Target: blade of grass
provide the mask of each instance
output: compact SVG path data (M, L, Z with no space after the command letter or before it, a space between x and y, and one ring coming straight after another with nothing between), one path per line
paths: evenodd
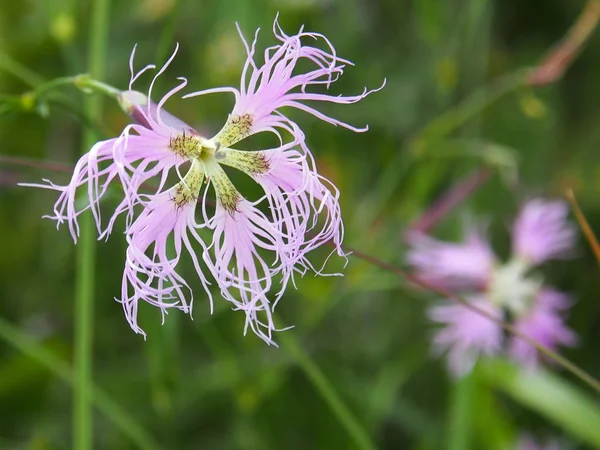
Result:
M0 338L29 357L45 367L56 376L71 387L75 389L75 379L72 367L52 352L45 348L31 337L4 319L0 317ZM153 438L136 422L134 418L107 394L99 388L91 386L91 398L94 403L110 422L126 436L139 448L149 450L155 450L159 448Z
M479 365L482 375L488 383L506 393L517 401L543 415L581 440L591 445L595 448L600 448L600 409L597 402L579 389L547 370L540 367L533 371L522 370L514 365L504 361L494 360Z
M45 81L43 77L40 76L5 53L3 51L0 55L0 69L19 79L24 83L33 88Z
M473 374L476 378L473 409L477 413L472 416L473 430L474 448L478 448L477 445L485 445L486 450L506 450L511 448L514 444L516 440L518 431L518 424L513 422L510 411L505 408L504 399L497 396L495 391L489 387L489 383L483 382L477 368Z
M474 376L471 374L453 382L451 405L449 411L448 444L448 450L466 450L470 447L474 393L475 383Z
M365 450L372 450L376 448L370 437L349 409L341 399L329 380L325 376L318 366L302 348L291 331L280 335L280 339L285 349L287 349L303 372L318 391L342 425L347 431L358 448Z

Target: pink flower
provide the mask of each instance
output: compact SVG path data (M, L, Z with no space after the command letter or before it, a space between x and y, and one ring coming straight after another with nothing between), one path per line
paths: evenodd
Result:
M435 334L434 347L437 353L448 352L448 364L451 371L455 376L461 376L471 371L479 355L484 354L490 356L496 354L501 350L503 337L501 328L494 322L460 304L450 304L446 305L438 305L430 308L428 315L430 319L445 326ZM483 296L469 298L469 303L498 319L502 319L502 310L493 305Z
M513 228L513 252L517 255L536 265L551 259L564 258L570 256L575 240L575 230L567 221L567 216L569 211L567 203L560 201L548 201L540 199L534 199L525 204L515 222Z
M516 328L522 333L551 350L556 350L559 345L572 346L577 343L577 335L564 324L564 312L571 306L571 302L565 294L549 288L542 288L539 292L530 308L525 315L518 318L515 324ZM540 357L538 350L521 339L511 336L509 352L512 358L530 367L536 367Z
M564 323L564 312L570 305L565 295L544 286L540 278L531 274L532 265L548 259L566 255L574 243L574 230L566 221L566 206L561 202L547 202L540 200L533 200L524 207L513 230L514 249L518 253L503 264L497 260L489 243L477 232L471 231L462 243L449 243L440 241L421 233L411 233L408 237L411 247L407 253L407 260L415 269L420 278L456 292L464 298L477 299L470 301L497 318L510 317L519 331L552 350L561 345L570 346L576 344L576 336ZM487 318L470 310L460 303L432 307L429 316L433 321L444 324L433 340L436 353L447 350L449 368L454 375L460 376L470 371L478 354L491 355L505 351L516 361L528 367L535 367L539 359L538 351L523 340L515 337L510 338L506 350L504 337L500 327Z
M184 252L191 256L198 277L212 304L208 278L204 272L209 272L223 298L246 314L245 332L249 327L266 342L272 344L272 332L276 330L272 317L273 308L296 273L303 274L310 269L322 275L322 269L315 269L306 257L309 252L329 242L334 244L334 252L342 256L343 229L337 188L319 174L300 127L278 109L287 106L305 111L326 122L356 131L366 131L325 115L303 102L355 103L374 91L365 91L355 97L306 92L311 86L324 85L327 89L342 73L347 61L337 57L331 43L322 35L300 31L296 36L286 36L275 19L274 32L280 44L267 49L260 67L254 60L256 38L250 48L242 37L249 55L242 74L242 89L218 88L188 94L185 98L218 92L235 92L236 103L223 128L212 138L206 137L163 109L165 102L184 88L188 82L184 78L156 104L151 101L153 84L175 57L177 50L154 77L146 95L132 90L132 83L153 66L146 66L136 74L133 68L134 49L130 60L131 78L129 89L119 95L119 103L137 123L126 127L119 137L96 144L77 164L69 185L32 185L60 191L53 218L60 224L66 221L75 241L79 234L78 217L84 211L91 208L101 237L108 237L120 215L125 214L128 246L120 299L132 330L144 334L137 322L137 309L140 300L159 307L164 315L172 307L191 314L193 299L191 285L178 274L177 266ZM247 200L237 189L221 166L228 165L247 174L264 190L264 196L254 202ZM246 151L229 148L252 134L266 131L275 133L280 139L279 147L258 151ZM106 225L101 221L100 202L113 180L121 184L124 196ZM88 204L81 205L74 200L82 188L87 191ZM302 45L305 39L324 41L325 49ZM295 73L298 61L314 66L305 73ZM176 184L170 185L171 173L177 175ZM209 191L215 192L216 202L209 199ZM168 242L173 242L173 251L167 250Z
M515 450L560 450L564 448L562 444L558 440L554 439L550 439L543 443L541 443L536 440L531 436L527 434L523 434L519 439L515 448Z
M415 268L420 277L439 285L452 288L482 288L489 282L495 263L495 256L490 246L479 232L471 230L462 243L452 243L440 241L421 233L412 233L409 237L411 247L407 253L407 262Z

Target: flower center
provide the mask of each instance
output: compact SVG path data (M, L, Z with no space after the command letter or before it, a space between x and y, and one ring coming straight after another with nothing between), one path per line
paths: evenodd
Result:
M488 288L490 298L494 304L506 308L515 315L521 315L527 311L537 293L540 289L542 284L541 280L526 275L530 267L525 261L518 259L513 259L504 265L495 268L492 274L492 278Z
M224 128L213 138L207 139L197 134L188 134L184 132L170 137L169 147L173 152L191 162L191 167L183 179L173 188L174 192L173 200L179 207L197 201L202 184L206 176L213 186L218 200L225 210L231 214L237 211L237 206L243 198L221 167L222 164L236 168L250 175L265 174L270 168L270 164L264 152L251 152L235 150L227 147L228 142L237 141L249 134L252 123L252 117L248 114L241 116L231 116Z
M203 147L200 136L188 134L184 133L170 137L169 147L171 150L180 156L187 158L199 158L203 151Z

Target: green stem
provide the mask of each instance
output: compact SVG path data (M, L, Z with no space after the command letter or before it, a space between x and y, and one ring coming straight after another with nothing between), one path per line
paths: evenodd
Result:
M279 335L281 341L310 381L317 389L334 414L350 435L358 448L365 450L374 450L376 447L367 433L338 395L334 388L313 360L306 354L290 331Z
M87 74L84 74L73 77L73 82L75 86L84 91L90 93L95 92L104 94L112 98L117 98L121 91L120 90L100 81L96 80Z
M19 79L29 86L34 88L45 81L43 77L42 77L11 57L3 51L0 55L0 69L10 74Z
M91 450L93 439L93 423L91 398L92 393L93 310L95 275L95 237L93 219L90 213L81 218L81 237L77 252L75 329L76 385L74 400L73 447L78 450ZM103 78L105 67L108 27L109 0L93 0L91 15L91 30L89 48L88 71L93 78ZM101 98L96 96L90 96L85 99L84 108L85 114L91 118L97 117L101 109ZM94 143L97 137L92 129L85 129L83 140L83 151L86 152Z
M60 77L44 83L38 85L32 92L36 97L38 97L58 87L68 85L72 85L75 83L76 77L70 76Z
M73 85L76 77L61 77L38 85L33 90L24 93L18 97L14 98L18 100L20 107L27 111L33 110L44 95L52 91L58 87L61 87L67 85Z
M458 380L453 384L451 406L449 416L448 445L448 450L465 450L470 448L470 433L472 426L473 396L474 386L474 375L471 373Z
M77 252L77 258L75 328L75 338L76 388L74 398L74 449L92 450L92 415L90 386L92 382L93 321L93 310L95 275L95 238L93 226L93 217L87 213L80 221L81 231L81 237Z
M105 83L96 80L86 73L81 75L56 78L50 81L39 84L33 89L20 95L8 95L0 94L0 101L4 100L18 107L27 111L32 111L43 97L60 87L67 86L74 86L86 93L100 93L116 99L121 91ZM53 100L56 104L72 106L67 100L59 95ZM47 100L52 96L48 96Z
M532 69L527 68L502 76L491 83L473 92L462 102L447 112L437 117L424 127L418 135L412 141L411 150L419 152L433 140L445 137L455 130L469 121L506 95L526 85L527 81Z

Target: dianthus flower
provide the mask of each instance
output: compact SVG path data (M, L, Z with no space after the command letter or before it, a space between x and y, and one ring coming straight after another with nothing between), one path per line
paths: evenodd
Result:
M535 439L531 435L527 434L522 434L519 438L517 442L515 450L560 450L566 447L558 440L556 439L549 439L544 442L543 443Z
M373 92L365 90L356 96L330 95L326 91L350 62L338 57L332 44L322 34L303 32L288 37L275 19L273 30L278 44L266 49L261 59L256 56L257 32L250 46L237 27L248 56L242 71L240 88L224 87L195 92L182 96L186 98L221 92L234 93L235 104L222 129L212 137L207 137L163 109L167 100L185 88L188 81L184 78L156 104L151 101L154 83L174 59L178 48L152 79L147 95L131 89L142 73L156 68L150 64L136 73L133 66L135 47L130 59L131 78L128 90L119 94L120 104L134 120L118 137L99 142L77 162L69 185L35 185L60 192L52 217L59 225L66 222L75 241L79 235L78 216L89 208L95 219L100 237L108 237L120 215L125 215L127 250L120 299L127 319L134 332L144 334L137 322L137 311L140 300L158 307L164 313L171 307L191 313L193 297L192 287L176 270L183 253L189 254L212 307L212 298L208 285L214 280L221 296L246 314L245 333L249 327L267 343L272 344L273 319L272 310L296 272L302 274L309 270L322 273L307 260L307 253L330 241L338 255L342 256L343 227L337 187L318 173L301 128L279 109L285 107L302 110L328 123L358 132L366 131L326 115L304 102L355 103ZM264 195L257 201L248 200L232 183L222 166L228 166L247 174L264 190ZM122 186L123 198L106 225L101 221L100 202L114 180ZM262 132L274 133L280 142L277 147L256 151L231 148L247 137ZM87 191L87 204L76 203L76 194L82 189ZM324 49L303 44L306 39L324 42ZM299 62L313 66L308 72L297 73L296 67ZM326 87L325 92L308 92L314 86ZM178 182L171 184L169 174L176 174ZM217 201L209 199L211 189ZM153 180L155 188L147 188Z
M535 199L525 204L515 221L512 231L513 255L505 264L500 263L480 229L471 229L463 243L446 243L420 233L409 235L410 249L406 257L420 277L436 285L459 293L474 306L499 319L509 318L520 332L548 348L555 349L560 345L570 346L576 344L576 334L564 325L564 314L571 304L568 296L543 284L538 276L531 274L532 268L549 260L563 258L570 255L574 245L575 231L567 221L568 208L564 202ZM445 304L431 307L429 313L431 320L444 325L433 340L436 353L447 351L449 368L454 375L460 376L470 372L479 354L496 355L506 348L508 355L525 366L535 367L540 357L539 352L529 344L516 337L510 337L506 343L503 330L495 323L460 304Z

